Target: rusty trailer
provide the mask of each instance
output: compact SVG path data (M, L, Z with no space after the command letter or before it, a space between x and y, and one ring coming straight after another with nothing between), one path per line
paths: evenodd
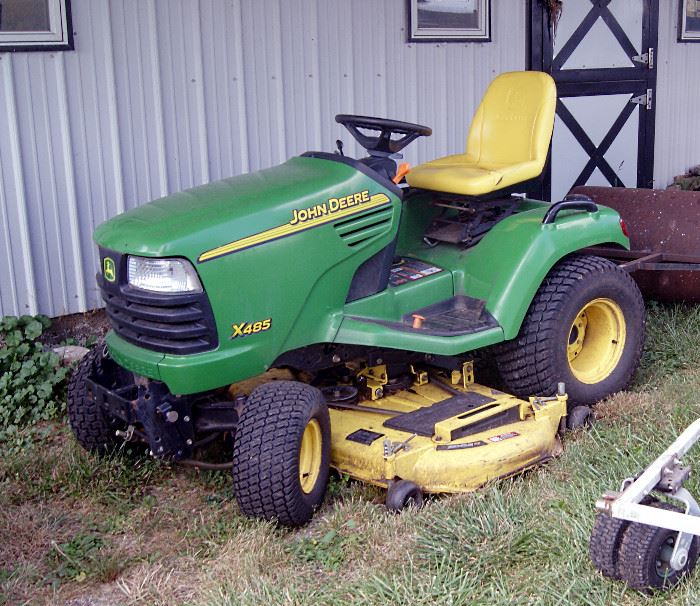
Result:
M594 202L613 208L619 212L630 233L631 251L615 247L600 246L586 250L586 252L606 257L618 263L633 275L645 297L670 302L685 302L700 303L700 192L665 190L581 186L573 189L571 193L589 196Z

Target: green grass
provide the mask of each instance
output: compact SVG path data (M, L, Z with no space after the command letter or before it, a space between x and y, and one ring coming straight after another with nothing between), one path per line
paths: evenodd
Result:
M199 473L124 454L99 460L79 450L64 426L51 427L47 438L28 450L0 462L0 604L63 604L81 597L83 603L164 605L369 604L501 605L682 606L700 603L700 570L668 594L644 596L595 573L587 554L596 498L651 462L700 412L700 308L651 305L646 352L631 390L597 406L598 422L592 430L569 434L562 457L516 478L493 483L472 494L430 499L422 511L391 515L382 507L383 491L345 479L333 479L324 505L308 527L291 531L240 516L226 473ZM694 478L688 488L700 497L700 487Z
M648 314L646 344L640 367L635 379L634 386L638 388L645 385L652 388L655 381L680 370L700 367L700 306L672 305L662 305L653 301L647 303Z

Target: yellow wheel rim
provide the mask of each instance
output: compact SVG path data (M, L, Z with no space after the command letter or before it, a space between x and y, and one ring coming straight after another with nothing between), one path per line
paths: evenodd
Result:
M309 494L314 489L320 473L322 460L322 435L320 426L318 420L312 419L306 426L302 437L299 456L299 478L302 490L305 494Z
M583 383L590 384L599 383L608 377L618 365L625 346L626 326L624 315L619 305L611 299L599 298L589 302L578 312L570 328L567 349L569 366L575 378Z

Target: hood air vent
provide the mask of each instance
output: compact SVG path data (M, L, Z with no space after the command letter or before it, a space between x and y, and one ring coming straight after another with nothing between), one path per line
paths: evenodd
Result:
M373 210L358 216L335 223L334 228L342 240L350 247L354 247L370 239L383 234L390 229L392 221L393 211L391 207L381 209Z

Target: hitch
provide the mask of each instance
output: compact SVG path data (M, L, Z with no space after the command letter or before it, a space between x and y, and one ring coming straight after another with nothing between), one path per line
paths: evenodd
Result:
M153 456L160 458L169 457L176 459L190 458L192 454L192 445L194 441L194 427L191 417L191 403L189 398L179 398L171 394L163 382L149 381L144 385L139 385L136 403L136 415L144 430Z

